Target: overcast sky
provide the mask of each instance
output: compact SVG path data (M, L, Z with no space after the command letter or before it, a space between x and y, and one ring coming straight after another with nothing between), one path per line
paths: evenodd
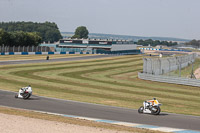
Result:
M90 33L95 33L118 34L123 35L146 36L175 37L189 39L200 39L200 0L0 0L0 21L26 21L43 22L47 21L54 22L58 25L60 31L74 32L77 27L82 25L87 27Z

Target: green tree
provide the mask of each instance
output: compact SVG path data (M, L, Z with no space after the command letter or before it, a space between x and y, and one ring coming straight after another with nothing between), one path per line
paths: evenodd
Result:
M149 40L145 40L145 43L148 45L155 46L153 44L153 40L151 39L147 39Z
M0 29L0 45L4 44L3 43L3 38L2 37L4 33L4 30L2 29Z
M154 42L154 46L160 45L160 41L159 40L155 40Z
M186 45L190 45L196 48L199 48L200 46L200 40L196 40L194 39L189 42L185 43Z
M38 34L42 37L42 41L46 41L46 42L48 41L53 42L57 41L62 38L61 34L56 24L54 23L49 22L41 23L25 22L0 22L0 28L4 29L7 32L24 31L22 32L37 32L41 34Z
M2 44L6 45L4 46L9 45L10 38L10 34L7 32L6 32L2 29L0 29L0 45L4 45Z
M165 41L161 41L157 40L153 41L152 39L145 40L139 39L141 40L138 40L137 44L139 45L148 46L150 44L152 46L162 45L171 46L177 45L177 42L173 42L171 41L169 42Z
M33 32L25 32L21 31L11 32L7 32L1 29L0 30L0 46L4 45L5 46L37 46L41 43L42 39L39 35L39 33Z
M144 44L146 43L141 39L139 40L138 40L137 44L139 45L148 46Z
M88 37L89 32L88 31L86 27L84 26L81 26L77 27L75 31L75 35L71 37L74 38L80 38L78 39L82 38L87 39Z

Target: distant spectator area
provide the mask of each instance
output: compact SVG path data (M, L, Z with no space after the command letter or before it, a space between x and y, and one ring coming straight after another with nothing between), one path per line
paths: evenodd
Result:
M66 39L62 39L60 40L57 48L64 49L77 49L82 50L80 49L86 50L90 50L95 51L98 53L115 54L136 54L140 53L140 50L137 50L137 45L132 42L134 41L124 40L118 40L100 39L73 39L70 38Z

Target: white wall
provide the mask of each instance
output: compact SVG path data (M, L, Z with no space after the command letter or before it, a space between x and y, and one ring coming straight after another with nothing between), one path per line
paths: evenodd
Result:
M111 51L115 51L126 50L133 50L137 49L137 45L135 44L113 44L111 48Z

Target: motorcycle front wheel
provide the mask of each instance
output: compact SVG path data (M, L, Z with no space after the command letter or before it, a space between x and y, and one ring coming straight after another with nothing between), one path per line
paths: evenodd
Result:
M159 114L161 110L159 106L153 107L155 110L152 109L151 114L155 115L159 115Z
M23 99L27 99L32 95L28 93L27 93L23 95Z
M143 113L144 107L142 106L138 109L138 113Z

